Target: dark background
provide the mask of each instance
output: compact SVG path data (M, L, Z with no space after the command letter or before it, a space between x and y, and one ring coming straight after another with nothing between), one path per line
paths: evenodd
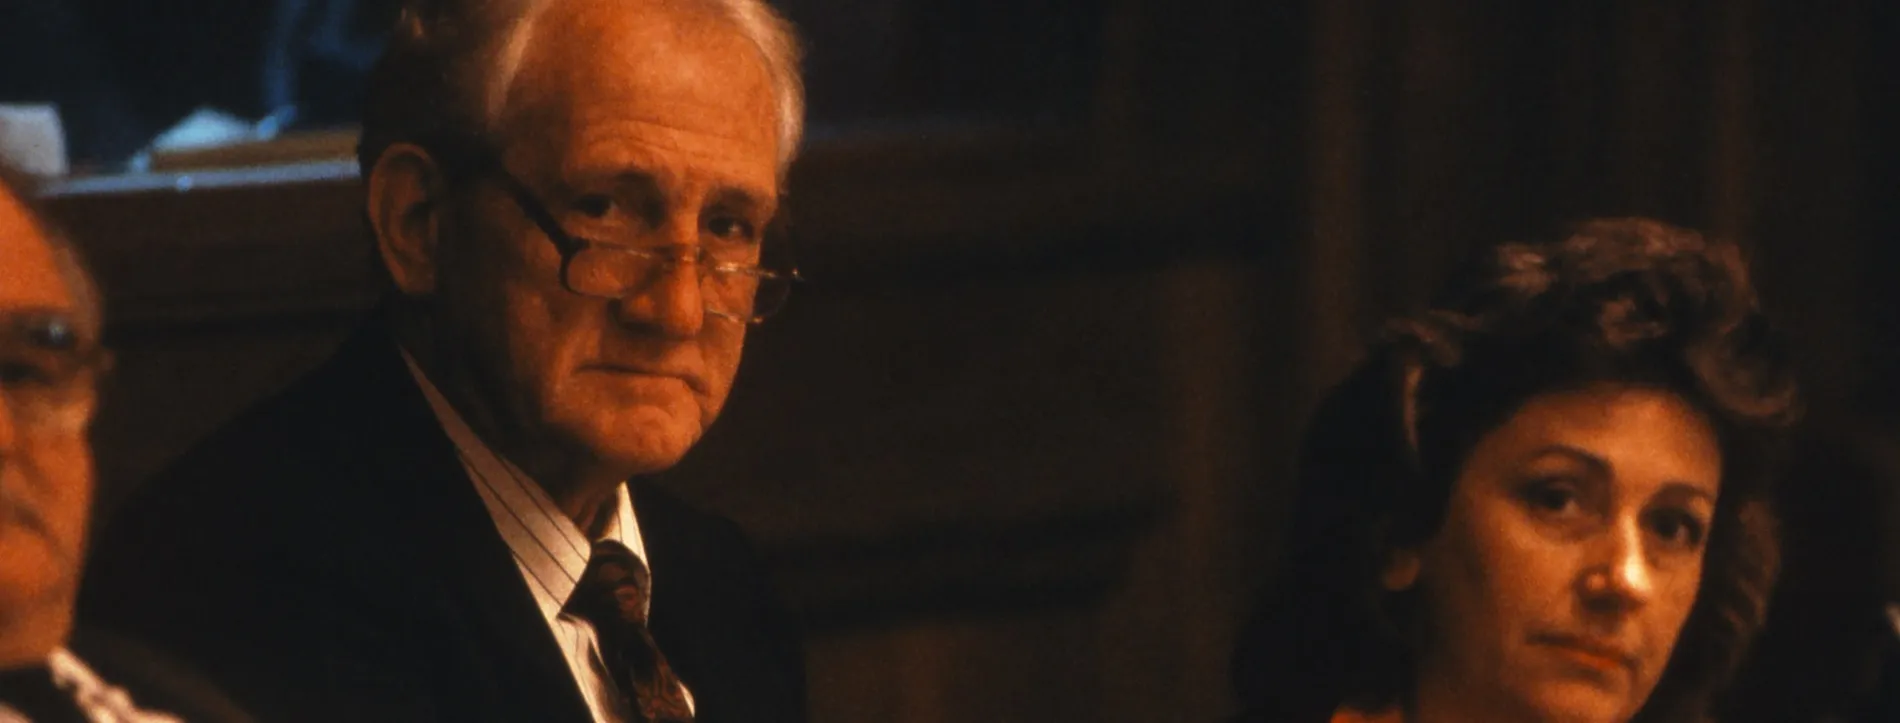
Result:
M1795 721L1847 703L1868 684L1880 595L1900 593L1895 481L1900 478L1900 302L1895 132L1897 11L1881 0L1454 2L1450 0L781 0L810 40L811 141L791 180L791 226L809 283L783 317L756 331L727 417L667 482L755 531L809 630L816 721L1210 721L1227 711L1226 661L1235 628L1276 562L1293 444L1310 402L1342 374L1378 318L1419 302L1454 258L1478 245L1550 232L1588 215L1649 215L1737 239L1752 251L1767 302L1799 338L1812 392L1809 442L1786 488L1790 568L1744 702L1727 720ZM103 507L235 409L317 361L377 294L347 163L124 177L68 183L55 210L91 251L105 281L122 363L98 427ZM89 40L96 53L0 71L15 97L92 88L67 112L76 147L107 167L197 105L254 117L295 102L303 129L328 128L353 116L355 79L389 3L93 0L43 24ZM22 67L70 69L77 81L52 86Z

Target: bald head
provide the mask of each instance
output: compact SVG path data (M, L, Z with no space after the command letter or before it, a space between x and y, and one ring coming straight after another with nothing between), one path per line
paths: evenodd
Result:
M0 234L19 239L30 239L33 246L43 246L74 301L77 320L87 329L96 332L102 326L102 301L96 284L82 256L63 231L43 217L37 202L37 188L31 178L8 167L0 166L0 218ZM4 285L8 279L0 275L0 285Z
M40 308L50 305L67 306L71 304L72 290L65 280L52 245L23 198L11 188L6 188L0 195L0 258L7 262L0 265L0 309L19 308Z

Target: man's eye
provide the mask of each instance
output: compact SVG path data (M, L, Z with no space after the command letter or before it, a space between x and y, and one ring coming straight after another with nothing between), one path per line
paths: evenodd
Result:
M36 346L48 349L72 349L77 345L78 339L76 331L71 323L64 319L55 318L44 321L30 330L28 335Z
M615 202L612 197L604 195L584 195L575 200L574 205L575 210L587 216L594 218L605 218L615 210Z
M755 237L755 228L753 224L743 219L735 217L715 217L707 223L707 231L717 238L728 240L749 240Z

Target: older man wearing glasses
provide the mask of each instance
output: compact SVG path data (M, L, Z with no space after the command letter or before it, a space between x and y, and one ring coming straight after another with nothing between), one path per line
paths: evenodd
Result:
M802 650L748 545L729 522L695 511L640 480L675 464L717 417L733 382L746 332L783 303L793 274L764 237L801 132L802 103L795 42L788 27L760 0L434 0L407 9L372 79L360 151L368 221L396 293L322 368L224 427L144 488L100 540L81 606L93 619L158 640L197 663L264 719L276 721L698 721L702 723L804 720Z

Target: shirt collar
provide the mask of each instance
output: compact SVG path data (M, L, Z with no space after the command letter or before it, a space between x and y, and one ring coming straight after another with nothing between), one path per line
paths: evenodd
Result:
M489 447L472 429L423 372L406 349L401 354L442 427L455 446L463 464L503 538L535 591L537 601L550 621L558 614L585 571L593 542L559 508L538 482ZM620 542L644 562L646 558L643 540L626 483L616 486L612 512L601 539Z

